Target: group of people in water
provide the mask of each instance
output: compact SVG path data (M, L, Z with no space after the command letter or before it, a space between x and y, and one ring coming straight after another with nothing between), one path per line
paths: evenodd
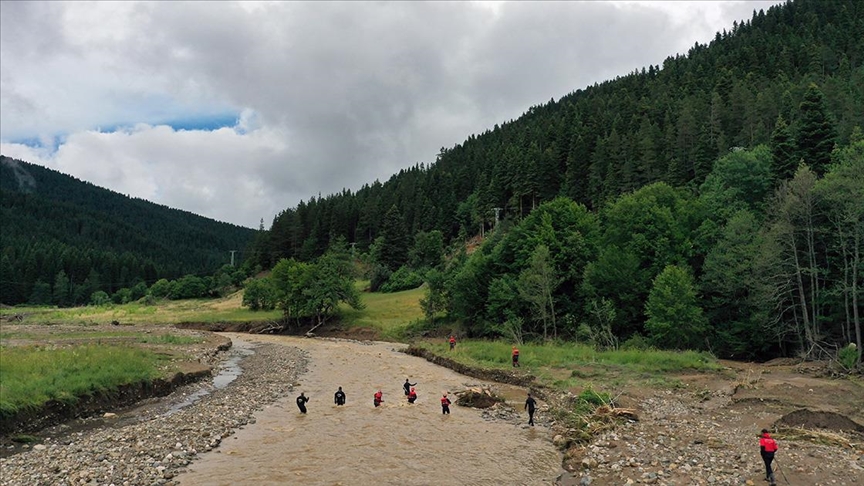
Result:
M406 378L404 385L403 383L404 394L409 404L414 404L418 396L415 387L418 383L410 383L410 380ZM296 399L296 403L301 413L307 413L306 404L310 399L302 391ZM346 395L340 386L334 395L334 403L338 406L343 406L346 402ZM449 398L448 393L444 392L440 400L442 408L442 414L450 414L449 407L452 403ZM381 389L378 389L373 396L373 404L376 408L380 406L383 401L383 393ZM533 405L530 412L533 414Z
M418 383L411 383L407 377L403 385L404 394L409 404L414 404L418 397L415 387ZM529 415L529 425L534 426L533 416L536 408L536 402L529 392L525 405L525 410L527 410ZM307 412L306 404L310 399L302 391L296 399L296 403L301 413L306 414ZM446 391L440 399L442 410L442 414L446 415L450 414L450 406L452 403ZM346 402L346 395L340 386L334 395L334 403L338 406L343 406ZM379 407L384 402L382 389L378 389L373 396L373 404L375 408ZM513 345L512 352L512 361L513 367L519 367L519 351L517 347ZM448 339L450 350L455 350L456 340L454 335L450 335Z
M413 404L417 401L416 383L411 383L407 377L403 385L404 394L409 404ZM536 408L536 401L529 392L524 407L528 412L529 416L529 425L534 426L534 422L533 418ZM444 392L440 400L443 415L450 415L450 406L452 403L447 392ZM302 391L296 399L296 403L301 413L306 414L307 412L306 404L310 399ZM338 406L343 406L346 402L346 395L340 385L334 395L334 403ZM383 393L381 389L378 389L373 396L373 404L376 408L380 406L383 401Z

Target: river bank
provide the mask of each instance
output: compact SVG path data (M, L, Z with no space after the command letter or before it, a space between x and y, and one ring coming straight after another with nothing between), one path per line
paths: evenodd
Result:
M36 486L79 485L156 485L171 484L178 471L187 466L200 454L217 447L237 430L255 421L255 413L289 392L296 377L306 369L306 355L295 347L263 344L255 347L253 354L243 358L243 372L228 387L213 389L212 382L188 386L166 398L142 404L143 409L135 410L129 420L122 420L121 415L104 417L78 431L72 429L58 430L28 451L0 459L0 486L32 485ZM171 406L184 401L189 395L209 386L208 392L191 405L175 410ZM232 354L233 350L222 355L223 360Z

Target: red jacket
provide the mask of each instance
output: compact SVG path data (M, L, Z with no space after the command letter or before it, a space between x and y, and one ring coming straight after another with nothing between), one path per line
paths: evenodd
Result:
M767 452L775 452L779 449L776 442L773 438L772 439L768 433L764 433L762 438L760 440L760 447L762 451Z
M442 406L448 406L452 403L451 402L448 397L445 396L441 398L441 402Z

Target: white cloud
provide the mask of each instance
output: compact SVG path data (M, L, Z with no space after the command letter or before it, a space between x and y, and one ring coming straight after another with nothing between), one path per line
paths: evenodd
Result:
M40 163L114 190L253 228L262 216L268 224L275 213L311 196L360 186L419 162L432 162L440 147L452 145L540 104L592 83L627 73L713 38L713 33L772 3L752 2L500 2L486 3L430 2L350 3L313 2L150 2L146 3L0 2L0 137L3 154ZM211 131L175 130L162 124L227 114L237 114L237 126ZM14 140L57 137L66 137L55 152L13 144ZM102 133L117 126L135 127Z

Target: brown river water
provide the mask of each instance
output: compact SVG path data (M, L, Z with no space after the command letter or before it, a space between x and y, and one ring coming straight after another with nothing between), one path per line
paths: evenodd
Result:
M234 340L278 343L302 348L311 355L308 370L288 396L256 414L256 423L245 427L223 441L218 449L200 456L187 471L176 478L183 485L351 485L374 484L425 485L552 485L561 471L561 457L551 443L548 429L539 427L527 429L510 423L484 420L478 410L451 405L451 415L442 415L439 399L444 391L455 392L469 385L490 384L398 352L401 345L390 343L370 343L275 336L228 334ZM407 377L415 384L419 398L414 405L407 404L401 387ZM492 384L506 396L524 400L524 390ZM299 412L294 400L301 391L310 397L306 416ZM348 397L344 407L335 407L333 395L340 385ZM380 387L385 402L378 408L373 407L373 395Z

